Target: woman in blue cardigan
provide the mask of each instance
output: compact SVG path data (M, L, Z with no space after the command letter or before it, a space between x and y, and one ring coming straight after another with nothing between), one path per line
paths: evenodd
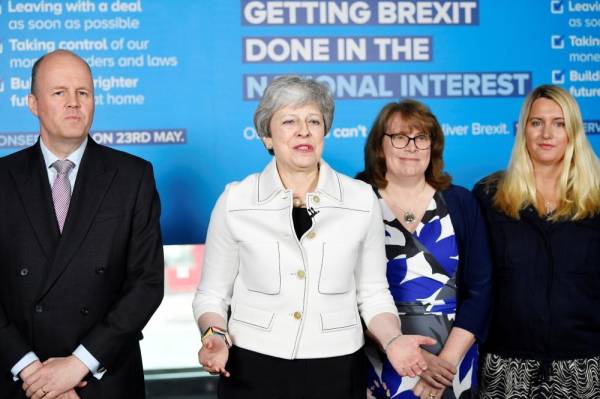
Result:
M490 306L491 284L491 266L484 222L477 201L468 190L451 184L451 177L443 171L443 159L444 135L437 119L425 105L413 100L404 100L398 103L390 103L381 110L372 127L365 148L365 170L357 176L372 185L380 201L386 238L387 278L400 315L403 333L427 335L438 340L439 346L422 349L429 369L419 377L401 377L393 369L377 347L371 346L366 349L371 365L368 384L368 398L385 398L392 397L429 399L475 397L477 369L477 344L485 336Z

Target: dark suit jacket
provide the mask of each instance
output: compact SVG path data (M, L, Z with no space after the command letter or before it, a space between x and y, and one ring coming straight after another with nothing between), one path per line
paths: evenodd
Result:
M100 381L88 375L89 385L78 392L81 398L144 398L143 367L138 343L142 329L162 300L164 264L159 220L160 204L150 163L134 156L99 145L90 137L80 165L62 237L55 217L47 174L39 144L0 159L0 398L24 398L19 382L13 382L10 370L27 352L34 351L42 361L50 357L68 356L80 343L108 370Z

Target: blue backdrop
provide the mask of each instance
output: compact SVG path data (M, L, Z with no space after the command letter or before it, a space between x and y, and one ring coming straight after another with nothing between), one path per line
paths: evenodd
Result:
M162 223L166 244L204 242L210 211L226 183L262 169L270 158L257 139L252 124L253 111L267 82L277 75L291 73L315 77L329 84L337 100L333 128L326 141L324 158L336 169L351 176L362 169L364 140L377 111L386 103L410 96L426 102L438 117L446 133L445 165L456 183L469 187L479 178L506 165L514 137L514 127L524 95L538 84L557 83L574 93L581 106L589 138L597 152L600 147L600 1L530 0L517 2L457 1L211 1L176 0L40 1L0 0L0 157L36 141L37 121L25 107L32 61L55 48L69 48L84 57L94 69L97 105L93 137L98 141L144 157L153 163L163 206Z

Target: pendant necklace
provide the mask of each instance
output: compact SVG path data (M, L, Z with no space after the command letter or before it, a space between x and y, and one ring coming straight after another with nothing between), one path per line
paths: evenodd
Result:
M293 195L292 204L294 208L306 208L306 202L304 201L302 197ZM307 192L310 192L315 189L318 183L319 173L320 169L320 165L318 165L317 168L317 172L313 178L312 182L311 183L307 188Z
M545 215L546 217L550 216L556 210L556 206L552 204L552 202L545 200L544 199Z
M549 216L555 211L557 206L556 206L554 201L550 201L546 199L544 195L539 191L538 190L538 195L540 196L542 201L544 205L544 212L545 210L544 216L548 217Z
M414 213L410 211L406 211L401 208L400 209L403 213L403 217L404 221L408 224L412 224L416 219L416 217Z
M413 224L416 220L416 216L414 212L410 210L406 210L399 206L399 205L396 201L392 201L390 197L390 202L401 211L403 216L402 218L405 223L409 225ZM423 192L425 190L426 184L423 189L421 191L416 197L420 197L420 196Z
M299 208L304 207L306 206L304 202L303 202L301 198L297 197L293 197L293 207L295 208Z
M410 225L415 222L416 218L416 216L414 212L405 210L399 206L396 202L393 202L393 205L397 207L402 213L403 215L402 219L406 224Z

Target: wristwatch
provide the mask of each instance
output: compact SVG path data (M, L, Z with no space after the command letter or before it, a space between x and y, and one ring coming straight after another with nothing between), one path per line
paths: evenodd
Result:
M232 346L232 342L227 330L221 328L216 326L211 326L204 331L201 336L201 340L203 341L206 337L208 337L212 335L216 335L222 337L228 349Z

